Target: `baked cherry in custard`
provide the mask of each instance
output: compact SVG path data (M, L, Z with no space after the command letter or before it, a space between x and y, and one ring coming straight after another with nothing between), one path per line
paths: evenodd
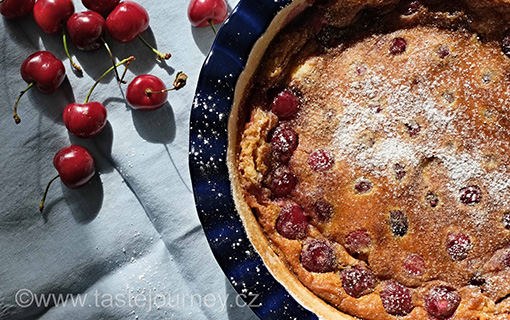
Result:
M377 280L375 275L373 271L365 267L359 265L355 265L357 266L347 268L341 271L340 275L342 282L342 286L346 293L354 298L358 298L362 296L372 292L376 286Z
M317 149L311 153L308 159L308 163L311 169L318 172L326 171L330 169L334 164L334 159L332 155L329 151L322 149Z
M372 243L372 238L369 233L366 229L361 229L354 231L350 232L346 237L345 242L345 247L348 253L352 255L352 256L356 256L362 254L367 253Z
M296 94L291 91L287 89L282 91L275 97L271 103L271 108L272 112L276 114L279 118L284 119L290 119L299 111L300 101Z
M459 305L461 301L461 297L459 293L453 288L445 286L438 286L431 289L425 297L425 308L429 315L438 319L449 319L455 312Z
M294 189L297 184L297 181L294 175L288 167L278 167L274 172L271 178L271 188L273 192L276 197L284 197L290 194Z
M412 301L412 294L410 289L396 282L388 282L380 294L383 305L387 313L397 316L404 316L410 313L414 307Z
M275 130L273 134L271 139L271 143L272 151L276 158L283 163L287 163L296 149L298 145L298 136L296 132L291 128L284 125L279 125Z
M426 271L426 266L425 261L421 255L417 254L409 254L406 258L403 263L403 269L412 277L420 277L424 275Z
M278 219L276 223L276 228L280 235L286 238L291 239L295 239L307 237L306 236L308 225L308 221L305 215L303 210L298 204L293 203L291 204L287 204L281 208L280 214Z
M321 240L313 239L314 240L305 241L301 253L301 262L304 268L312 272L322 273L326 272L330 272L334 271L335 265L335 255L334 250L329 242L325 240Z

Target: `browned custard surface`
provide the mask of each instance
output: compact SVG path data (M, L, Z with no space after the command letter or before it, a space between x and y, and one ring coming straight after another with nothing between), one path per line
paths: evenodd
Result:
M510 58L510 38L505 35L510 23L510 1L371 1L337 0L317 3L273 41L255 77L244 107L249 115L240 138L237 162L245 198L277 253L301 282L314 293L344 313L364 319L510 319L510 120Z

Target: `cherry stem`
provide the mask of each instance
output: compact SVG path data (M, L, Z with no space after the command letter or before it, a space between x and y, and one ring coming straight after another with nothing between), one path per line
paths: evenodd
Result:
M171 53L164 54L160 52L151 45L140 35L137 37L150 49L156 54L159 60L166 60L170 59L171 55Z
M63 43L66 54L70 62L73 67L74 68L79 71L82 71L82 68L75 63L72 58L69 52L67 43L67 39L65 29L63 29Z
M131 62L132 61L128 61L126 64L126 65L120 80L121 82L125 82L124 79L125 76L127 72L129 65ZM134 58L133 59L134 61Z
M20 117L18 116L17 111L18 104L22 96L35 85L35 82L31 82L25 90L21 91L15 103L14 108L14 112L13 117L15 121L16 124L19 124L21 121Z
M104 46L108 53L111 59L112 63L113 64L116 77L117 80L119 84L126 83L125 81L122 81L119 75L117 68L115 64L115 58L114 58L111 50L108 44L104 39L105 38L101 38L102 42L103 42Z
M217 35L217 32L212 21L212 19L209 19L208 22L212 29L215 35Z
M175 87L171 87L173 88L169 88L159 91L152 91L151 89L147 89L145 93L146 95L153 94L158 94L174 90L177 88Z
M61 176L59 175L56 176L50 180L45 189L43 197L39 205L39 210L42 214L44 208L44 204L50 187L53 182L58 178Z
M133 55L123 60L111 67L106 71L103 74L94 84L89 91L87 95L84 103L88 103L89 100L92 93L95 88L99 83L106 75L117 67L126 64L126 65L123 76L121 79L123 79L125 73L128 67L130 62L135 59Z

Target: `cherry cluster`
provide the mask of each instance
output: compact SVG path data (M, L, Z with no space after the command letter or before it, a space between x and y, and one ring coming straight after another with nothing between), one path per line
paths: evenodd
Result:
M141 35L149 27L149 16L144 7L134 1L106 0L82 0L83 5L91 11L75 13L73 0L18 0L0 0L0 14L9 19L20 19L33 12L34 21L43 32L51 34L62 33L64 48L71 64L77 71L82 70L70 57L67 45L67 36L78 49L86 51L99 50L103 45L108 52L113 64L92 86L83 104L71 103L63 111L63 122L70 133L81 138L91 138L97 136L103 129L107 121L107 111L102 103L89 100L94 89L107 74L114 71L119 85L125 83L124 77L131 61L135 59L131 56L117 63L104 37L106 32L112 40L122 43L131 42L138 38L155 53L159 60L169 60L171 53L163 54L150 45ZM19 101L24 94L34 86L41 92L47 94L55 92L64 81L66 75L65 64L49 51L37 51L25 59L21 66L20 72L24 81L28 83L28 87L19 94L14 106L14 119L17 125L22 121L17 112ZM58 178L69 188L78 188L88 183L95 173L94 159L86 148L73 145L56 152L53 162L59 174L48 183L39 207L42 213L46 196L51 183ZM186 84L187 75L178 71L172 87L167 88L163 81L157 77L149 74L139 75L130 82L126 91L126 99L133 109L142 110L156 110L164 105L169 91L182 89ZM191 0L188 12L190 20L195 27L212 26L214 31L213 23L223 23L227 14L226 0ZM121 77L116 69L124 64L125 69Z

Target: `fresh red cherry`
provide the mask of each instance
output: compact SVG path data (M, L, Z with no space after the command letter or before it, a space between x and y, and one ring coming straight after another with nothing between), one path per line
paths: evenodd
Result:
M83 5L90 10L100 13L100 14L105 16L109 14L118 4L121 0L82 0Z
M211 26L216 35L216 31L214 28L214 24L218 24L223 22L226 18L228 14L228 8L225 0L191 0L188 7L188 16L189 20L193 26L199 28L204 27Z
M164 54L158 51L145 40L141 35L149 26L149 16L144 7L132 1L124 1L117 5L107 17L106 22L108 32L111 38L117 42L126 43L132 42L137 37L149 48L157 55L159 60L166 60L171 57L171 53Z
M168 93L165 91L166 87L163 81L157 77L152 75L147 74L137 76L128 86L126 94L127 101L134 109L141 110L154 110L163 106L167 100Z
M67 20L67 30L72 43L80 50L90 51L99 49L102 44L102 38L106 29L106 21L99 13L91 11L75 13Z
M35 21L42 31L46 33L55 34L61 32L63 25L68 18L74 13L74 6L72 0L38 0L35 4L33 9L34 11L34 17Z
M103 104L96 102L89 102L84 104L73 103L68 105L65 109L63 115L64 123L69 132L78 137L83 138L91 138L98 135L101 132L105 125L107 120L107 111Z
M57 152L53 160L53 163L59 174L62 181L68 188L75 189L83 186L90 180L95 173L95 165L94 160L88 150L82 146L72 145L71 146L64 148Z
M34 6L35 0L3 0L3 2L0 2L0 14L9 19L17 19L22 18L28 15L32 10Z
M98 135L101 132L105 125L107 120L107 111L103 104L98 102L89 102L89 99L93 91L97 85L106 75L117 67L123 64L127 64L126 69L134 57L130 57L123 60L116 65L109 68L94 84L90 90L83 104L75 103L69 104L65 109L63 115L63 120L65 125L69 132L78 137L83 138L91 138Z
M124 1L115 7L113 11L108 16L106 20L108 32L112 39L118 42L125 43L131 42L148 28L149 24L149 16L144 7L132 1Z
M180 71L176 74L175 79L173 83L173 87L167 89L162 80L155 76L151 75L141 75L136 77L128 86L126 94L126 98L128 102L134 109L141 110L154 110L159 108L164 105L167 100L167 91L179 90L185 86L187 81L187 75Z
M51 93L57 90L65 78L65 68L61 60L51 53L47 51L38 51L29 56L23 63L20 70L22 78L28 83L35 83L37 88L44 93Z
M99 13L92 11L85 11L87 12L74 13L67 21L66 27L71 41L78 49L86 51L91 51L99 49L103 44L109 55L113 65L115 65L115 59L108 45L103 37L106 29L106 20ZM67 48L66 40L64 37L64 47L71 63L78 71L82 69L74 63ZM118 83L126 83L121 80L116 68L115 67L115 72Z
M72 145L71 146L64 148L57 152L53 159L53 163L59 174L49 182L44 193L44 195L39 206L39 210L43 212L44 204L49 188L53 181L60 177L61 181L68 187L72 189L80 188L81 187L88 183L95 173L95 165L94 160L88 150L82 146Z
M30 84L29 86L21 92L16 101L14 108L14 118L17 125L21 121L17 113L17 106L20 99L23 95L26 92L35 85L40 91L47 94L56 91L63 81L65 77L65 68L62 62L51 53L46 51L38 51L26 58L22 65L20 70L23 80Z
M64 24L66 23L67 19L71 17L74 12L74 5L72 0L38 0L34 6L34 18L37 24L44 33L55 34L62 32ZM66 34L63 31L63 42L65 51L72 66L78 71L82 70L73 60L69 53L67 46Z
M64 26L67 20L74 12L74 5L72 0L38 0L34 6L34 18L37 24L44 33L55 34L62 32ZM73 60L69 53L67 46L66 34L63 31L63 42L66 54L71 64L76 70L80 71L82 70Z

